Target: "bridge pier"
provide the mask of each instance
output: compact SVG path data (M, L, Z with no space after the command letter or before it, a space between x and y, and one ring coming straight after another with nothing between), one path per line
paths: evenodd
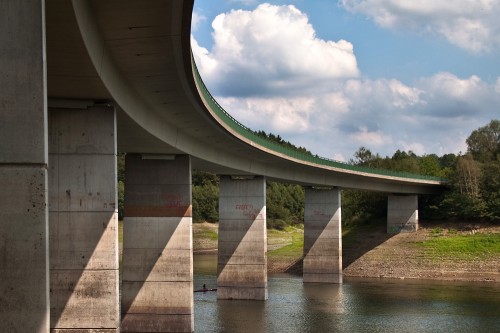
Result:
M51 332L93 332L98 331L108 333L119 331L119 299L118 240L116 150L116 124L114 107L100 106L86 109L49 108L49 222L50 244L50 302Z
M387 228L387 232L391 234L403 232L413 232L418 230L418 196L416 195L393 194L388 196L388 209Z
M224 176L220 181L219 216L217 299L233 299L264 300L268 299L267 268L266 201L266 184L265 177L243 178Z
M304 249L303 272L303 279L304 283L342 283L342 255L341 232L341 198L339 189L318 189L307 187L305 191L304 230Z
M48 225L47 132L44 1L7 1L0 4L0 37L2 48L0 61L0 247L0 330L6 332L24 332L47 333L49 329Z
M191 162L189 156L127 154L126 159L125 194L125 210L123 246L122 315L122 332L194 332L193 264L192 249L191 176Z

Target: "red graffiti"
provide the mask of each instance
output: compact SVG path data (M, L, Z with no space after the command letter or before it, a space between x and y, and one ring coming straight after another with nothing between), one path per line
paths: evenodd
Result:
M314 211L313 212L313 216L329 217L329 215L322 211L318 211L316 210Z
M165 207L174 207L172 208L182 207L183 202L184 200L183 195L172 195L166 194L162 196L162 197L164 204Z
M244 217L255 220L260 214L260 211L256 209L254 209L254 206L250 204L236 204L235 207L236 210L241 210Z

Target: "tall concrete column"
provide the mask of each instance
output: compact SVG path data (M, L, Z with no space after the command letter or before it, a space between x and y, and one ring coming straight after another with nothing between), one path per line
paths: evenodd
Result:
M219 218L218 260L217 299L235 299L264 300L268 299L267 278L267 245L266 222L266 182L264 177L257 177L248 179L224 176L220 181Z
M389 195L388 200L387 232L391 234L393 233L408 232L413 232L418 230L418 195L399 195L395 194L393 195Z
M44 1L0 1L0 8L0 323L2 332L34 332L47 333L49 329L48 243L48 192L47 167L48 159L47 132L45 38Z
M317 189L308 187L305 192L304 240L303 279L304 283L342 283L342 253L341 230L341 198L339 189Z
M119 301L118 242L116 147L116 124L114 107L106 106L100 106L83 109L49 108L49 208L51 328L51 332L95 332L110 333L119 331Z
M125 195L125 208L123 252L122 309L122 332L192 332L194 328L194 316L192 237L191 176L191 164L189 156L148 155L126 155Z

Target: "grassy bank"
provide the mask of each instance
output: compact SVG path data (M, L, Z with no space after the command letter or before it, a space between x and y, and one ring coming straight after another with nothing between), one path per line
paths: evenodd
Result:
M286 227L283 231L277 230L268 230L268 270L271 272L279 272L300 273L302 268L302 263L304 239L304 235L303 226L293 226Z
M343 227L343 267L345 276L405 278L422 278L448 280L489 281L500 282L500 225L496 224L459 222L421 223L420 229L414 233L387 235L385 221L374 221L370 223L361 223ZM300 274L302 269L302 262L304 235L303 226L288 227L284 230L268 230L268 268L270 272L288 272ZM195 223L193 227L193 246L195 253L217 253L218 225L209 223ZM119 227L119 242L121 251L123 237L122 222Z
M435 260L440 260L448 258L454 258L458 260L473 261L478 259L487 260L500 257L500 233L472 233L466 234L460 233L455 229L450 229L446 230L439 227L430 229L430 238L426 240L417 243L423 250L425 254Z
M495 281L500 282L500 225L496 224L471 222L421 222L418 232L389 235L385 232L385 223L379 223L356 226L350 230L343 247L344 274L348 276L373 277L409 278L474 281Z

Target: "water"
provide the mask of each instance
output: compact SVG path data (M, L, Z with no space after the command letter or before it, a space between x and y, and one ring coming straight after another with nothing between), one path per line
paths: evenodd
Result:
M216 300L216 292L195 293L195 332L302 332L399 332L500 332L500 284L435 282L431 281L368 279L347 279L343 285L331 285L303 284L301 277L283 274L269 277L269 301L254 301ZM217 286L212 256L196 256L195 261L195 289L205 284L210 288Z

